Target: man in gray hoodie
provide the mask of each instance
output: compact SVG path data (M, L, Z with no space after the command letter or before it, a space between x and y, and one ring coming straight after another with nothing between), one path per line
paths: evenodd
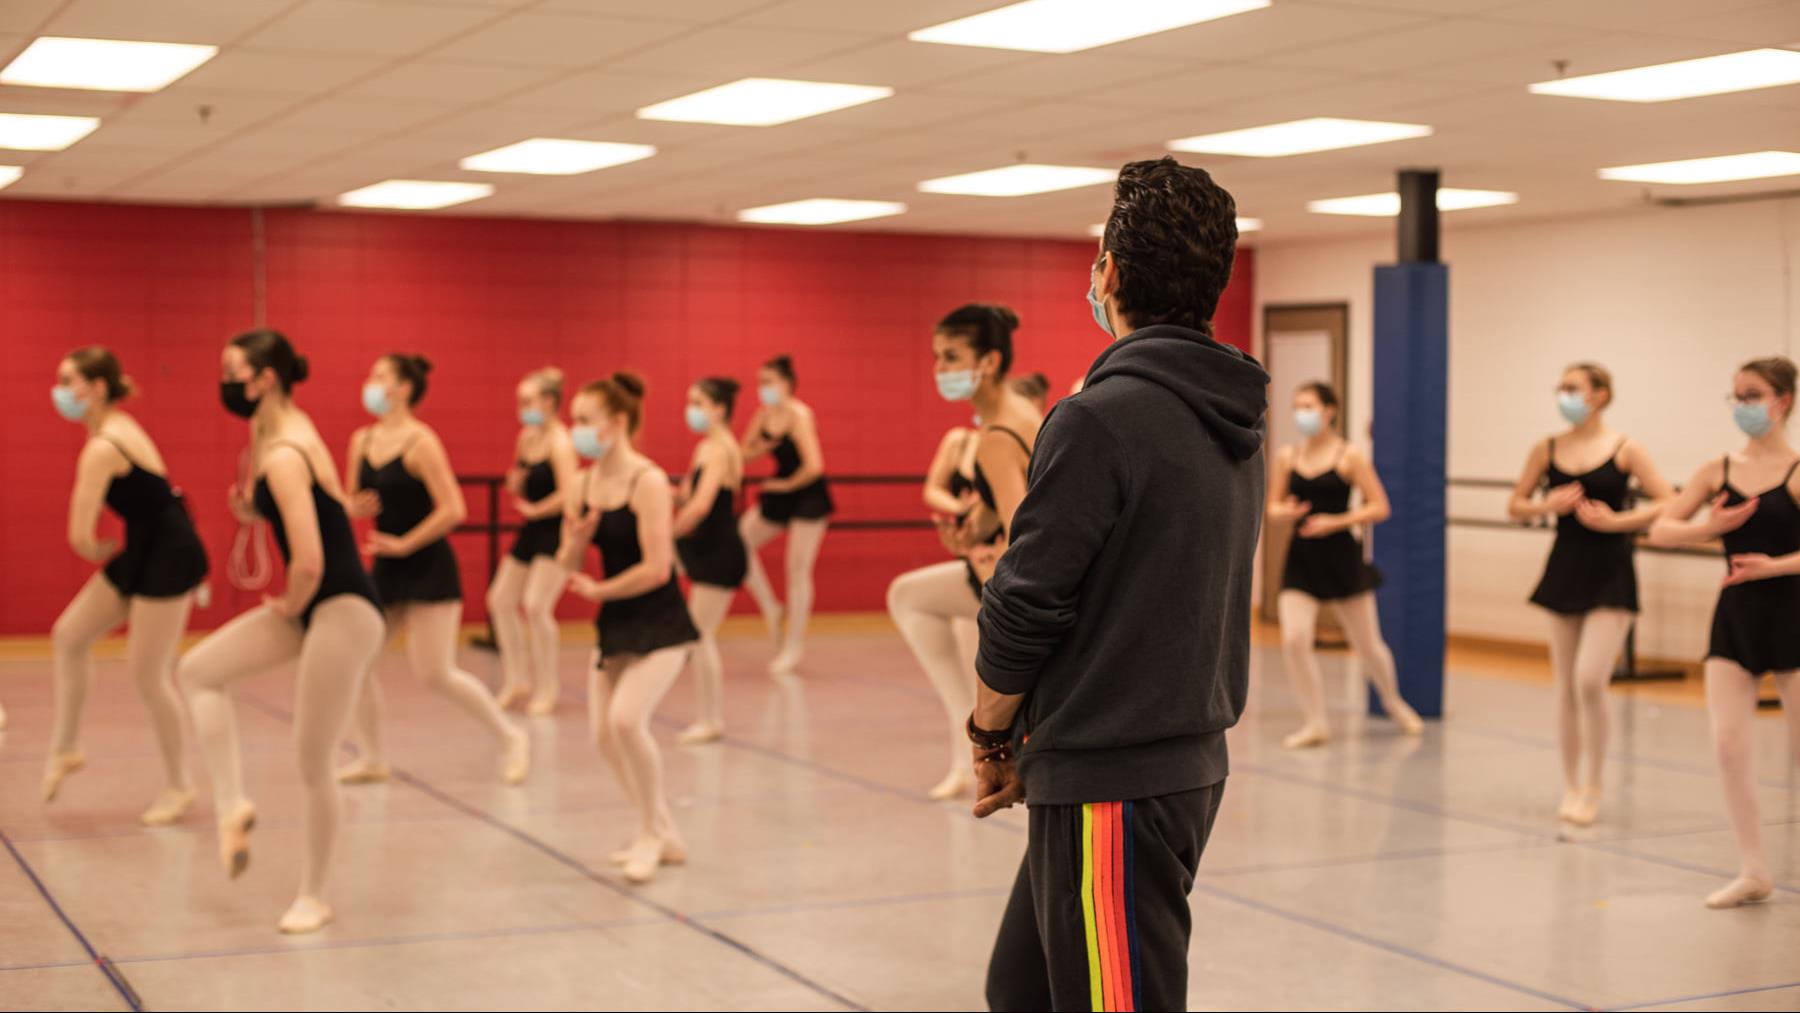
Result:
M1123 167L1087 295L1098 325L1117 340L1094 361L1082 392L1060 402L1045 421L1032 456L1028 489L982 603L978 704L969 724L978 777L977 817L1024 800L1029 808L1029 843L989 966L988 1001L993 1009L1185 1009L1190 921L1188 894L1219 805L1228 766L1224 733L1241 715L1246 693L1254 552L1262 512L1267 374L1247 355L1212 339L1210 322L1230 274L1237 238L1234 201L1206 172L1164 158Z

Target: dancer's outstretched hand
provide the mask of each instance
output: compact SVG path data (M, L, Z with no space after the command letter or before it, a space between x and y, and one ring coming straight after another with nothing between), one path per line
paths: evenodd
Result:
M1773 559L1769 555L1760 553L1746 553L1729 556L1729 571L1723 582L1723 586L1730 586L1762 580L1779 575L1773 564Z
M1760 497L1754 497L1734 506L1726 505L1727 493L1721 492L1711 501L1707 527L1708 531L1715 537L1741 528L1756 511L1759 505Z

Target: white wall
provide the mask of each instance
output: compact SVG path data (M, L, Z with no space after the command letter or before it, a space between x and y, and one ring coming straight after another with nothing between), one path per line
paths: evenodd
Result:
M1449 470L1453 477L1515 478L1531 443L1561 428L1552 394L1563 367L1576 360L1595 359L1614 371L1616 396L1608 424L1642 441L1672 481L1683 482L1703 460L1742 444L1724 401L1735 365L1751 357L1794 353L1800 330L1800 199L1692 208L1648 208L1630 213L1506 226L1458 229L1448 214L1443 257L1450 266ZM1256 325L1263 305L1345 300L1350 307L1349 432L1366 435L1371 416L1371 301L1373 268L1394 258L1392 233L1360 240L1263 246L1257 252ZM1543 613L1525 603L1548 551L1549 533L1451 529L1449 623L1453 632L1534 640L1543 638ZM1721 562L1640 553L1638 564L1643 608L1639 652L1662 657L1697 658L1703 653ZM1505 492L1462 492L1451 495L1451 514L1503 518Z

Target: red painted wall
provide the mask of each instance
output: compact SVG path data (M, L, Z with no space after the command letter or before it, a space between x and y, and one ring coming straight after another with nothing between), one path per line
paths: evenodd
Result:
M972 299L1006 302L1022 316L1016 370L1043 370L1062 391L1104 345L1083 300L1091 243L793 230L283 211L265 217L266 321L288 333L312 362L313 376L296 394L330 441L340 446L365 419L357 393L371 361L390 350L423 351L436 366L420 414L443 434L459 472L490 473L504 469L516 432L510 391L524 371L554 362L577 384L619 367L636 368L650 383L642 449L673 470L685 466L692 440L681 420L682 392L696 376L726 372L750 383L758 363L780 351L795 356L803 397L820 416L828 472L920 474L941 433L967 414L940 401L929 376L928 331L943 312ZM254 322L256 271L251 215L244 210L0 201L0 474L0 634L43 633L92 568L70 554L64 540L66 500L82 431L56 418L47 398L57 360L74 346L97 341L115 349L142 392L128 404L158 441L201 526L214 563L214 604L195 613L195 626L213 626L258 599L223 579L235 525L222 503L245 439L244 426L217 406L217 356L225 339ZM829 536L818 572L821 610L878 609L892 575L942 557L930 533L840 531ZM914 517L922 512L916 487L838 486L843 518ZM1249 346L1253 252L1245 249L1216 321L1221 339ZM457 536L470 614L480 616L486 547L477 536ZM566 601L565 615L580 616L592 607ZM471 496L472 518L486 517L485 503ZM764 557L779 571L778 545Z

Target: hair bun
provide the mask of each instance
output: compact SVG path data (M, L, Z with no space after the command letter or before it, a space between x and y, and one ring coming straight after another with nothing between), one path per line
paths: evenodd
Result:
M564 372L556 366L548 365L539 370L539 377L548 384L560 387L564 380Z
M735 378L727 377L718 377L715 381L728 397L734 397L741 390L741 384Z
M611 381L625 393L634 398L640 399L644 397L646 387L644 379L637 373L627 370L620 370L612 373Z
M1020 324L1020 319L1016 312L1006 305L998 304L991 304L990 309L1003 324L1007 330L1016 330Z
M296 356L294 362L292 383L299 383L304 381L309 377L310 371L309 360L304 356Z
M421 354L415 354L411 357L416 368L420 373L428 373L432 370L433 366L432 362L425 356Z

